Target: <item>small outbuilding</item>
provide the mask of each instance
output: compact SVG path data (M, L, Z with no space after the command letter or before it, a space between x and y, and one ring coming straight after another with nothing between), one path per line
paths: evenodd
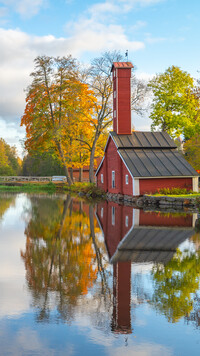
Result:
M113 130L110 134L105 149L104 156L96 172L97 186L101 188L107 192L128 195L138 195L151 193L155 193L160 188L174 188L172 187L184 188L198 192L198 174L193 168L178 151L176 144L166 132L143 132L131 130L131 88L130 79L133 66L131 62L114 62L112 67L113 77Z

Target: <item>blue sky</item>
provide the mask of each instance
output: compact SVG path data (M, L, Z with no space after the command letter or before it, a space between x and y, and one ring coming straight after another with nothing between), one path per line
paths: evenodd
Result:
M114 0L100 1L60 0L2 0L0 4L0 118L0 135L10 144L16 144L20 151L19 140L24 138L24 129L19 127L20 120L25 106L25 95L24 90L30 82L29 75L33 68L33 61L36 56L43 54L55 56L62 56L70 53L79 60L86 63L108 50L120 50L123 54L128 48L129 52L129 58L136 67L136 73L137 77L149 78L156 73L164 72L169 66L176 65L189 72L193 77L198 77L200 51L199 41L200 27L199 15L200 11L200 2L196 0ZM135 126L138 130L149 129L150 122L147 117L140 120L136 119Z

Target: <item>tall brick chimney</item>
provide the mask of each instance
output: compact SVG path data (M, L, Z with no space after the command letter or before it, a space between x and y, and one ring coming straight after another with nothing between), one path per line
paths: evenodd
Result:
M131 70L133 66L131 62L114 62L111 70L113 73L113 130L118 134L131 134L131 85L130 81L131 75Z

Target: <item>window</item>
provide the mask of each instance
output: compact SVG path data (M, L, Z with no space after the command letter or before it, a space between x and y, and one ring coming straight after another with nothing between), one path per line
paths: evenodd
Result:
M103 218L103 215L104 209L105 208L101 207L101 218Z
M115 207L112 206L112 224L114 227L115 223Z
M125 226L128 227L128 225L129 217L127 215L125 218Z
M114 117L116 117L116 110L114 110Z
M127 186L129 183L128 181L130 180L128 178L130 177L127 175L125 175L125 182Z
M112 188L115 188L115 171L112 171Z
M116 97L116 89L114 92L114 100Z
M103 180L103 174L101 174L101 183L105 182Z

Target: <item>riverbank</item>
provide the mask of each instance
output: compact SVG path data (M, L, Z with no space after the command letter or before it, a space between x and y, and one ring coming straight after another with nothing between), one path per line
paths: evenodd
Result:
M106 193L106 200L113 201L117 203L122 203L128 205L130 205L141 208L157 209L162 210L173 210L173 211L177 210L181 211L186 210L197 212L200 210L200 196L191 197L191 195L185 196L174 197L170 196L151 196L147 195L139 196L131 196L118 194Z
M114 201L114 202L123 204L130 205L141 208L160 209L183 210L200 211L200 194L192 196L190 194L182 196L172 196L162 195L164 196L156 195L130 196L126 195L107 193L98 188L97 188L95 184L87 183L76 183L70 186L65 183L54 183L50 182L46 184L47 183L42 182L38 183L24 183L20 182L16 183L11 182L4 184L0 184L0 192L28 192L26 193L46 192L50 194L55 193L70 193L71 195L75 195L81 198L92 201L105 199L109 201Z
M38 192L45 192L52 193L56 192L56 185L50 182L50 183L8 183L0 184L0 192L23 192L31 193Z

